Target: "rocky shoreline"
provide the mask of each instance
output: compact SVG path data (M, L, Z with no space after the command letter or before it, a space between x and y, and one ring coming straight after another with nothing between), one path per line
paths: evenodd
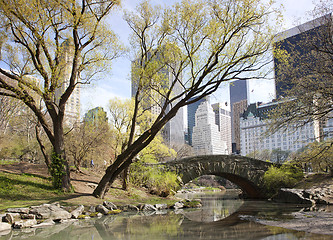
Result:
M69 207L61 206L59 203L45 204L23 208L8 208L5 214L0 214L0 235L5 235L13 229L33 228L37 228L55 225L56 224L67 223L71 221L76 221L79 219L85 219L97 217L101 217L105 215L112 215L127 211L131 211L147 213L154 213L158 214L164 210L168 209L172 209L176 210L184 208L201 208L201 200L182 200L177 202L170 206L166 204L157 204L153 205L149 204L145 204L117 206L111 202L105 201L101 204L94 206L88 206L86 207L82 205L77 206L73 209Z

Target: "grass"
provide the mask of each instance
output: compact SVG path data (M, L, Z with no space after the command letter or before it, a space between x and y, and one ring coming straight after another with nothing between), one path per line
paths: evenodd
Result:
M69 193L64 193L54 189L52 186L52 182L47 178L31 174L17 174L0 172L0 212L4 212L7 208L24 207L46 203L58 202L62 205L67 206L76 206L82 204L86 206L100 204L105 200L110 201L118 205L145 203L153 204L160 203L172 204L177 201L173 198L163 198L153 195L147 194L144 189L141 189L131 186L127 192L118 188L111 188L105 199L98 199L89 194Z
M0 211L10 207L19 207L38 204L54 200L55 201L65 194L53 189L51 181L49 179L29 174L15 174L0 172Z
M0 159L0 165L6 165L15 163L20 162L18 160L6 159Z

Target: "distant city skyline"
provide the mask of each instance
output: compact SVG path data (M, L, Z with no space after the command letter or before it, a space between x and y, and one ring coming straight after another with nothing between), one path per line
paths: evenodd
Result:
M131 80L130 76L131 62L128 57L122 57L113 62L112 69L109 74L105 74L101 80L81 89L82 101L82 114L95 107L100 106L106 108L109 100L115 97L123 99L131 98ZM283 2L285 10L284 15L284 27L281 31L288 29L306 21L305 19L308 11L310 11L315 7L311 0L303 0L301 5L299 2L292 0L277 0L277 6ZM275 89L274 80L251 80L249 83L249 102L251 103L259 101L268 102L275 97ZM111 14L109 18L110 26L120 38L120 39L125 45L129 45L127 40L131 31L122 17L122 10L118 10L117 12ZM229 83L224 83L221 88L216 93L211 95L211 103L222 102L229 102ZM130 11L133 11L138 2L133 0L123 0L122 3L123 8ZM152 3L164 5L166 1L158 0L153 0ZM167 1L171 4L178 1L177 0Z

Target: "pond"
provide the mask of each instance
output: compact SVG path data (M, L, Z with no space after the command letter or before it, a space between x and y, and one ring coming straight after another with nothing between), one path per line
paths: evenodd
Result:
M238 199L234 192L227 191L219 194L194 194L185 196L188 198L201 198L203 205L202 209L171 210L154 213L123 213L116 215L77 221L69 223L57 224L53 226L37 229L14 230L9 233L0 237L1 239L52 239L56 240L75 239L89 240L112 239L136 239L140 240L161 239L169 240L178 239L190 240L199 239L235 239L239 240L246 239L277 240L286 239L290 240L299 239L332 239L333 236L306 233L304 232L273 227L262 225L239 217L246 216L260 217L268 219L280 219L288 216L288 213L301 210L299 207L291 205L275 204L262 201L246 201Z

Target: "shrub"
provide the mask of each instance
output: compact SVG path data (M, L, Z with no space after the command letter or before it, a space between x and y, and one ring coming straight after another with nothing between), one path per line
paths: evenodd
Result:
M179 182L175 173L166 171L162 168L157 165L155 166L149 166L142 162L139 161L132 164L130 168L130 172L129 176L130 182L138 186L143 186L147 188L152 194L155 194L160 196L165 197L169 195L174 191L174 192L180 187Z
M290 188L294 186L303 178L303 174L302 169L295 165L291 164L285 164L280 167L271 166L265 173L264 178L264 184L269 193L272 194L276 193L280 188Z

